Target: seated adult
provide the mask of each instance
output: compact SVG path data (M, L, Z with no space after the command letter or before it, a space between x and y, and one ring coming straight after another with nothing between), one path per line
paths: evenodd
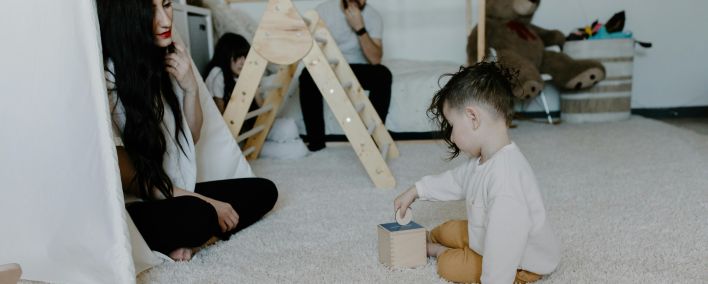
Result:
M233 234L254 223L272 209L277 199L277 189L271 181L261 178L246 178L196 183L196 167L195 144L198 140L202 125L202 111L199 101L199 88L192 67L192 61L184 46L172 40L172 0L98 0L97 4L109 99L123 191L126 195L126 208L143 238L151 249L168 255L175 260L189 260L196 249L215 237L227 239Z
M382 16L372 7L366 5L366 0L329 0L317 6L316 10L325 23L361 85L364 89L369 91L369 99L383 122L385 122L391 97L392 76L388 68L380 64L383 54L382 35L383 29ZM323 109L323 99L309 72L305 69L299 78L300 88L300 103L307 135L308 147L309 151L317 151L325 148L325 127Z

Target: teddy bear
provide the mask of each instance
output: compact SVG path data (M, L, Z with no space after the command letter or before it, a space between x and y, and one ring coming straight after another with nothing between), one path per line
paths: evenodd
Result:
M546 47L556 45L562 48L565 41L564 35L559 30L547 30L531 24L531 20L540 3L540 0L488 0L486 6L485 50L489 51L492 47L496 52L496 57L499 62L504 65L518 71L518 81L514 84L513 93L515 97L523 99L533 98L541 92L544 86L541 74L548 74L552 76L552 83L561 89L570 90L576 90L588 88L605 78L605 69L600 62L593 60L575 60L563 53L546 50ZM475 27L468 37L467 48L468 64L472 66L477 60L477 27Z

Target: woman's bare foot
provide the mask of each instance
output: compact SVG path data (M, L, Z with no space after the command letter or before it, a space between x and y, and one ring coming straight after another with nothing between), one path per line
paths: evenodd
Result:
M192 249L188 248L179 248L169 253L169 257L176 261L189 261L192 257Z
M198 252L202 249L214 244L219 240L217 237L211 237L205 244L200 247L192 248L179 248L173 251L168 256L175 261L187 261L191 260L192 256Z
M429 256L438 257L449 248L444 246L437 243L427 243L427 255Z

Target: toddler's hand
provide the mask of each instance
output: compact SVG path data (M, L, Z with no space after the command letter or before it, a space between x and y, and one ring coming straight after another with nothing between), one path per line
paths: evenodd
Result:
M411 188L404 192L399 195L394 201L394 212L395 212L400 209L401 209L402 213L405 213L405 210L410 207L410 206L418 197L417 190L415 187L411 187Z

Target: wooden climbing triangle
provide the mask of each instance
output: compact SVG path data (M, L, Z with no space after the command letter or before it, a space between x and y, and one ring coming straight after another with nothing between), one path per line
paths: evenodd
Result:
M342 54L325 25L314 11L308 12L304 21L290 0L269 0L265 11L255 35L243 69L224 113L224 118L237 142L245 142L243 149L244 155L250 159L255 159L258 155L282 102L298 63L303 62L348 139L369 176L378 188L395 188L395 180L386 162L386 158L398 157L399 153L395 144ZM262 107L249 113L249 107L258 89L258 85L268 62L281 65L273 88L269 88ZM252 129L241 132L244 120L257 117Z

